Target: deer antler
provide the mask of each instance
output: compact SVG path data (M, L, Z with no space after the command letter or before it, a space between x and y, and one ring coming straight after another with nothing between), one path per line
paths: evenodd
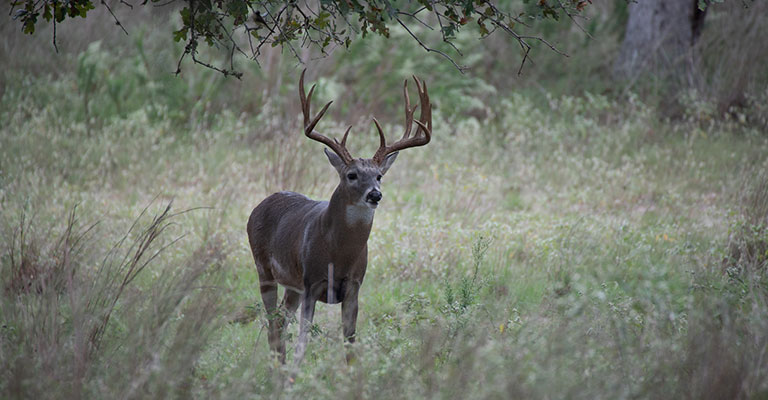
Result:
M426 145L430 141L432 131L431 106L428 95L426 83L413 76L419 94L421 105L421 111L420 120L414 120L413 115L418 105L410 107L410 100L407 89L407 80L405 81L403 89L405 101L405 131L401 139L391 145L387 146L385 137L382 129L378 121L374 118L373 120L376 126L380 139L380 146L372 158L373 161L379 164L383 162L386 156L394 152L408 148ZM414 121L418 126L417 132L412 136L410 132ZM423 135L418 134L423 131Z
M310 113L311 99L315 86L314 84L310 90L308 95L305 94L304 85L304 79L306 69L302 71L299 84L299 91L304 119L304 130L307 137L313 140L323 143L336 153L347 164L351 163L353 159L351 155L345 146L348 135L352 126L347 129L340 143L335 138L332 140L316 131L314 129L318 122L323 116L333 101L328 102L315 117L310 119Z

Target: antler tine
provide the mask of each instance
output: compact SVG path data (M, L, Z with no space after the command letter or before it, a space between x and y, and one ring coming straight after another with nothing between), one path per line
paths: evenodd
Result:
M413 76L418 89L421 105L421 121L413 119L413 114L418 106L410 107L410 99L407 92L407 80L404 86L404 92L406 121L405 132L402 138L391 145L387 146L383 131L378 121L374 118L374 122L377 128L380 138L380 145L376 152L372 158L374 162L381 164L387 155L407 148L421 146L428 144L431 139L432 122L431 121L431 107L427 90L426 83ZM412 136L410 135L414 121L418 126L416 134ZM419 131L425 133L420 136Z
M426 134L424 135L430 136L432 128L431 109L431 105L428 94L426 82L422 80L421 82L416 76L413 76L417 86L417 89L419 93L420 101L422 105L422 109L420 118L421 122L425 122L428 127L422 131Z
M307 137L316 141L323 143L336 153L347 165L354 160L345 146L347 137L351 128L349 126L340 144L336 139L332 140L316 131L314 129L318 122L322 118L333 101L329 101L314 118L310 118L311 99L316 85L312 86L308 95L305 94L304 81L305 69L301 74L299 84L299 91L304 119L304 132Z
M345 147L347 138L350 131L353 126L351 125L350 125L345 132L345 134L344 134L341 142L340 143L341 146ZM333 140L336 141L336 139Z
M301 72L299 84L299 91L303 114L305 123L305 128L310 120L309 109L308 105L311 100L312 93L314 89L314 84L310 91L310 95L306 97L304 86L304 77L306 69Z
M384 148L386 148L386 139L382 129L379 123L375 117L374 116L373 120L380 138L380 145L379 149ZM378 150L377 153L375 154L378 154ZM375 160L375 155L374 158Z
M410 135L415 107L411 110L410 104L410 100L409 95L407 89L407 85L408 81L407 78L404 82L403 90L405 102L405 128L404 133L401 139L407 139Z

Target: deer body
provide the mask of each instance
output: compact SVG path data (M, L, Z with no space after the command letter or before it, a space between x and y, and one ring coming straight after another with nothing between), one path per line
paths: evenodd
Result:
M258 262L259 276L272 277L263 283L272 280L299 294L305 291L305 281L310 285L322 281L321 287L326 289L328 265L334 264L335 300L332 305L344 299L340 286L343 281L363 282L367 260L367 242L373 222L373 213L367 221L354 218L349 221L349 206L336 196L330 202L314 201L300 194L291 192L280 192L270 196L254 209L248 222L248 232L255 258ZM316 300L330 302L324 295Z
M259 261L259 275L272 276L274 281L297 293L304 292L304 277L311 283L326 280L327 264L336 265L336 274L342 273L342 266L351 266L359 263L361 252L367 251L366 241L372 225L347 229L334 221L335 217L343 215L342 205L335 205L332 209L329 202L313 201L300 194L291 192L282 192L271 195L255 208L249 220L248 231L254 255ZM343 243L328 239L340 236L351 240ZM336 299L342 300L341 292L337 294ZM353 279L361 279L363 276L354 276ZM283 213L275 213L278 209ZM359 240L362 232L363 239ZM325 298L319 300L326 302Z
M325 154L338 173L340 181L329 201L315 201L295 192L280 192L267 197L252 212L247 225L250 246L257 268L262 299L269 318L269 341L271 349L278 353L281 362L285 362L285 347L281 336L287 318L302 304L299 339L294 358L295 365L299 364L303 358L317 301L333 304L342 303L343 334L348 343L353 343L358 309L358 295L367 267L367 242L371 229L375 211L381 199L380 180L394 162L400 149L426 144L429 140L431 127L431 114L426 90L416 80L422 102L422 118L426 123L416 121L425 135L410 137L410 123L414 109L410 108L406 88L406 135L392 146L387 146L380 126L376 121L382 144L373 159L353 159L344 146L349 129L341 142L333 141L314 131L315 126L330 104L329 102L314 119L309 119L309 106L314 86L307 97L304 93L302 72L300 88L306 135L327 145L332 151L325 149ZM281 312L277 309L278 283L286 288L281 307Z

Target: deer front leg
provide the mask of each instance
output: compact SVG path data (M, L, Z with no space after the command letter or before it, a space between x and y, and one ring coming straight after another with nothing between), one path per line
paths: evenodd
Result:
M346 359L348 364L354 360L354 355L352 351L351 345L355 342L356 322L358 311L358 294L360 286L359 282L349 282L346 286L342 303L342 321L344 338L346 342L345 346L347 349Z

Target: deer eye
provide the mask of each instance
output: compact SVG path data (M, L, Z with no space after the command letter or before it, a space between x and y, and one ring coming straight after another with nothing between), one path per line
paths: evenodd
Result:
M357 174L355 173L350 173L346 175L349 180L356 180L357 178Z
M378 180L376 181L381 181L382 175L378 175L376 179Z

